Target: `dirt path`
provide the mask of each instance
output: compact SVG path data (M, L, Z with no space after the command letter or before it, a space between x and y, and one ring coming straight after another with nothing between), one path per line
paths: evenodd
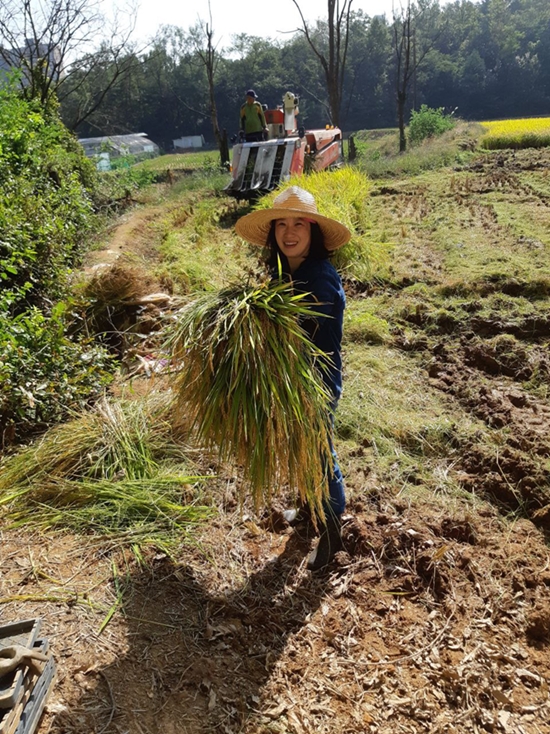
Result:
M90 251L87 255L83 273L89 275L99 267L107 267L112 265L124 254L135 256L146 256L152 253L151 239L154 239L151 230L158 218L166 214L166 207L158 206L149 206L144 208L140 207L133 208L120 217L108 232L105 246Z
M550 732L548 685L550 669L547 641L550 630L550 555L540 532L527 520L508 525L486 507L477 515L442 515L440 510L412 508L380 497L378 503L349 517L344 528L348 551L329 575L313 579L303 567L309 541L302 533L282 528L277 532L226 515L203 537L203 552L216 557L214 565L195 549L183 550L177 564L157 555L146 572L128 558L120 581L126 588L125 604L101 633L99 628L116 601L110 553L71 537L25 538L3 535L2 598L6 619L22 605L8 598L26 595L25 615L41 614L55 654L59 679L40 732L276 732L466 732L471 731Z

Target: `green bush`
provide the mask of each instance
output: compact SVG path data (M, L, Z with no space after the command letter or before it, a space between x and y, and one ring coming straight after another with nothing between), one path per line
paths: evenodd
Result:
M62 295L67 269L75 263L81 253L83 243L92 226L92 192L96 174L75 138L61 123L54 108L44 110L35 102L23 100L8 86L0 90L0 251L0 280L3 288L13 292L10 310L15 313L29 305L41 306Z
M408 137L411 145L417 145L427 138L434 137L440 135L454 127L455 121L448 115L444 114L443 108L430 108L424 103L418 111L412 111L408 131Z
M35 101L23 100L9 84L0 89L0 446L31 431L36 427L59 420L72 409L80 407L102 388L109 379L110 361L105 351L82 337L70 337L71 318L62 302L67 293L68 272L79 260L94 223L94 198L97 194L97 173L75 138L60 121L53 100L44 109Z
M0 446L46 425L65 418L70 412L85 406L92 397L99 395L110 381L111 359L103 348L86 339L72 339L67 335L65 305L59 303L48 316L34 306L14 317L9 317L9 305L3 295L0 299Z

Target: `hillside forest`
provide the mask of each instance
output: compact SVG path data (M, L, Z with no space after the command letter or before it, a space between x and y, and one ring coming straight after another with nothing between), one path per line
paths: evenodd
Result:
M460 0L442 5L433 0L422 0L413 7L413 41L417 70L411 77L407 105L407 113L423 104L455 113L465 120L481 120L546 114L550 106L550 4L545 0ZM107 93L101 107L76 129L81 136L115 134L143 131L166 150L171 149L173 139L182 135L202 134L213 143L206 68L201 56L206 44L204 23L193 28L163 27L144 52L130 51L116 61L117 69L124 65L125 72ZM300 97L301 123L314 127L330 122L324 72L302 31L282 40L241 35L227 39L213 17L211 21L215 51L214 85L219 124L231 136L238 129L238 110L246 89L254 87L262 103L273 106L279 103L287 88ZM395 126L398 77L395 34L401 20L380 16L371 17L352 6L342 87L341 127L347 131ZM75 90L64 95L62 118L72 128L84 103L100 94L108 78L114 74L114 64L107 55L91 77L86 66L71 79ZM322 18L311 26L311 36L321 53L327 54L328 34L327 22ZM286 12L300 24L297 11L289 1Z

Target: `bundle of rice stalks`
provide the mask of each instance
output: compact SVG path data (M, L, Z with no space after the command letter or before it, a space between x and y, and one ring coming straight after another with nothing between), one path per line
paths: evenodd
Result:
M126 263L116 263L109 267L99 269L83 286L83 292L90 300L107 308L113 308L126 303L133 303L148 292L154 286L154 282L150 277L147 271L142 268Z
M121 351L124 340L123 336L136 322L136 318L141 298L155 290L155 282L144 269L134 265L116 263L110 267L99 269L90 279L80 285L80 301L77 305L84 326L89 334L101 335L115 351Z
M29 486L2 498L0 504L10 501L11 505L7 515L12 528L28 524L31 507L33 525L46 529L57 527L63 527L79 532L118 537L123 534L134 543L148 542L168 547L175 533L179 536L191 525L196 524L210 515L209 508L188 504L182 504L182 487L199 478L189 476L159 477L149 479L112 481L104 480L50 480L47 492L43 493L40 486L33 488Z
M217 449L222 462L235 461L242 469L245 485L250 489L256 508L263 500L269 502L277 491L287 487L319 512L327 490L326 468L329 464L329 396L319 371L320 366L327 357L313 346L299 324L299 319L318 315L306 302L306 295L294 295L291 284L280 281L253 286L236 285L214 294L203 295L182 310L167 348L184 364L175 384L180 409L186 412L199 440L209 449Z
M0 467L0 504L3 508L3 516L16 525L31 524L46 527L62 526L77 530L111 535L123 533L135 544L138 537L164 546L173 531L203 518L208 512L206 508L182 504L182 497L200 478L181 470L181 465L185 459L185 451L173 436L172 415L172 395L156 395L140 400L101 401L93 410L50 430L39 440L5 459ZM168 461L173 472L167 474Z

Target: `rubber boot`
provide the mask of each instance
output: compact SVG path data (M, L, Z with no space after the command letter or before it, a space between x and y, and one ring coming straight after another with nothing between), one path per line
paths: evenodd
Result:
M341 517L330 513L326 518L326 524L322 527L319 541L317 547L312 553L307 564L308 571L317 571L327 566L333 559L336 553L343 549L343 544L341 534Z

